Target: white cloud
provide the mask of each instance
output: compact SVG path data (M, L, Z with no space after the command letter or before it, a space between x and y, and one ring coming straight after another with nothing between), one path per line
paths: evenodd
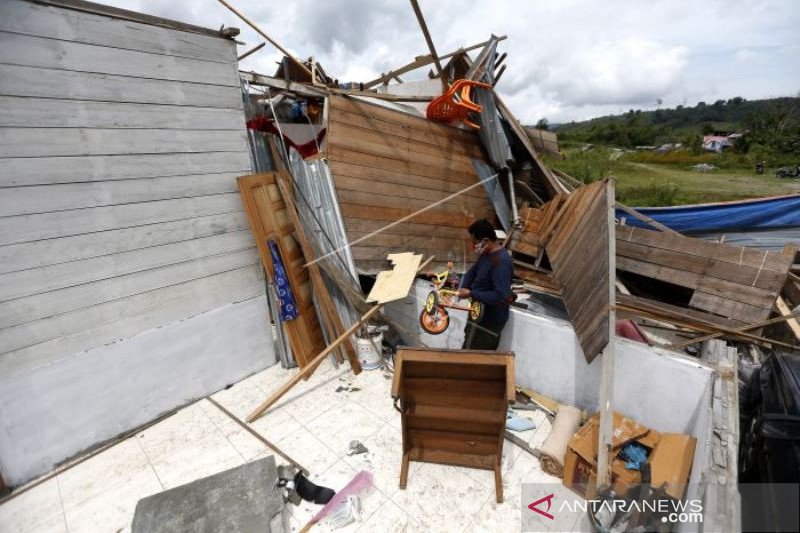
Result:
M754 50L748 48L744 48L737 51L735 55L735 61L738 63L746 63L755 62L763 58L764 56L763 54Z
M631 38L620 41L605 41L594 43L585 48L573 49L559 57L553 57L544 68L532 73L531 81L536 83L544 93L567 106L583 106L593 104L651 104L674 88L681 78L687 64L688 48L680 46L667 47L655 42Z
M654 107L659 97L665 107L739 96L747 98L794 94L800 89L800 70L796 65L796 53L784 53L800 47L800 0L666 0L655 2L631 2L627 0L571 0L524 2L517 0L420 0L420 5L439 54L485 40L492 34L509 36L498 49L508 54L506 71L497 89L522 121L530 124L545 115L552 122L575 120L642 107ZM404 0L295 0L287 2L266 2L262 0L229 0L299 58L315 57L330 75L342 81L365 81L413 60L428 51L410 5ZM242 28L241 40L247 41L246 49L264 40L215 0L98 0L123 7L214 28L223 24ZM272 74L280 54L268 46L246 60L241 67ZM427 67L402 78L415 80L427 75Z

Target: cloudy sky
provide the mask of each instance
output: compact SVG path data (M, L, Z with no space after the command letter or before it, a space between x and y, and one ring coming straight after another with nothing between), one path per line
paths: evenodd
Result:
M800 0L507 0L418 0L440 55L487 39L492 33L509 37L499 45L499 52L508 52L507 69L497 87L517 116L526 124L545 116L552 122L578 120L640 108L671 107L740 96L750 99L800 94ZM329 74L343 81L367 81L428 51L408 0L228 0L299 58L316 57ZM263 40L215 0L96 0L124 8L215 28L223 24L241 28L242 51ZM244 69L272 74L280 54L268 46L241 63ZM424 68L415 77L426 75Z

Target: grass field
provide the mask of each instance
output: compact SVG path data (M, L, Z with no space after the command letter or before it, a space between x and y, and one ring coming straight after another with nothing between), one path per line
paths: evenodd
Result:
M800 180L779 179L774 176L775 168L767 168L763 175L757 175L753 166L745 166L748 162L735 156L711 154L693 156L683 152L675 152L663 155L651 153L620 153L607 149L598 148L585 152L567 151L564 159L546 158L546 164L571 175L586 183L607 177L616 177L617 200L632 206L663 206L728 201L796 193L800 193ZM690 168L697 163L711 164L719 167L712 171L702 172Z

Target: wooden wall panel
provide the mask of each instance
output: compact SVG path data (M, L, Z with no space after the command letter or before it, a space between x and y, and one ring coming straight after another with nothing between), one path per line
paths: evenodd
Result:
M608 215L609 203L614 201L608 198L608 182L602 181L578 189L569 196L562 206L552 233L545 246L553 271L553 275L562 289L562 298L587 361L591 362L603 349L608 342L610 301L609 296L609 244Z
M220 47L219 39L198 33L178 32L165 28L128 20L94 17L89 17L81 13L56 7L15 0L4 0L0 12L0 31L6 31L89 44L209 61L231 63L235 57L235 51L228 47Z
M228 108L240 108L242 104L241 92L232 90L227 86L146 78L140 78L94 72L86 72L30 67L22 65L8 65L0 64L0 94L8 96L24 96L50 98L68 98L89 101L104 101L163 104Z
M352 251L359 271L373 273L385 268L385 257L389 253L410 251L436 255L435 268L452 259L458 266L473 261L466 229L475 219L494 217L493 209L472 167L471 159L485 159L478 137L474 133L454 128L350 98L335 96L330 98L327 153L349 241L367 237L353 246ZM410 219L374 236L369 234L414 213L418 213ZM430 209L430 205L470 187L467 191Z
M787 278L792 259L779 253L715 243L662 232L624 226L618 228L616 236L617 242L618 270L635 273L694 290L688 306L719 316L750 324L766 320L774 309L775 301Z
M82 11L18 0L0 1L0 289L0 365L7 373L35 371L37 367L169 323L263 294L263 281L258 278L258 255L251 239L234 178L250 170L235 43L225 39Z

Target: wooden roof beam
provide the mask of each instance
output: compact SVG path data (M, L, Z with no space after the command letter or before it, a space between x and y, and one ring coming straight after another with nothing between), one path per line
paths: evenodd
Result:
M417 56L414 61L396 69L381 75L380 77L363 84L365 90L386 82L398 76L428 65L433 63L433 57L429 55ZM464 48L461 48L445 55L439 56L439 59L446 59L461 53L471 51L486 46L492 39ZM496 38L498 42L508 38L504 35Z

